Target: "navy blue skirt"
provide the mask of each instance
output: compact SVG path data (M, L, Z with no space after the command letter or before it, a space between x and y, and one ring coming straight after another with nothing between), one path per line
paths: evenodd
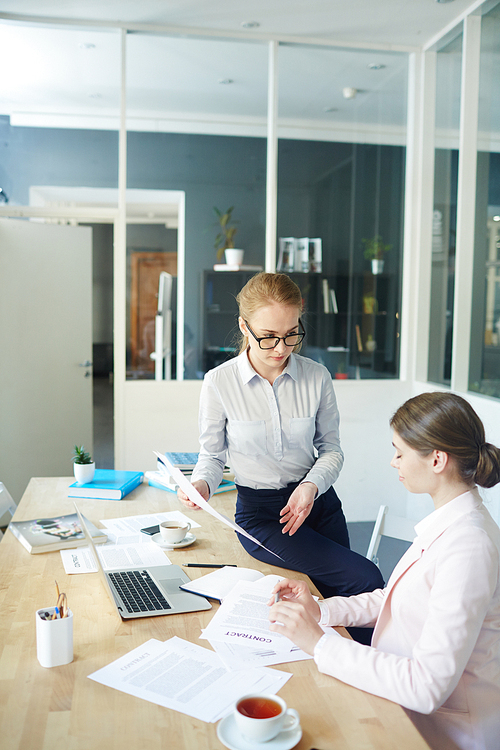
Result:
M384 583L380 571L371 561L350 549L348 531L340 500L332 486L315 500L312 511L294 535L282 534L283 525L280 521L280 511L286 504L297 483L278 490L263 489L259 490L237 486L238 494L235 519L238 524L268 548L280 556L280 560L242 535L238 535L242 545L251 556L263 562L307 574L324 598L338 595L349 596L383 587Z

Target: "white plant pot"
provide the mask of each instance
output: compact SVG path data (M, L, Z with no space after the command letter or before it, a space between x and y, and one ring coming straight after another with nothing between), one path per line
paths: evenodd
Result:
M225 250L226 265L239 265L243 264L244 250L239 249L231 248Z
M371 262L372 270L372 274L375 275L381 274L383 272L384 264L384 260L374 259L373 258Z
M80 464L74 463L74 474L76 481L80 484L84 484L92 482L95 474L95 462L88 464Z

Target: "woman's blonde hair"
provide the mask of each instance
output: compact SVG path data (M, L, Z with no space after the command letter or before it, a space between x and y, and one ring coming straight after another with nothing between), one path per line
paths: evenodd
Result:
M473 482L483 487L492 487L500 481L500 450L490 443L485 442L485 432L482 422L470 404L463 398L454 393L440 392L422 393L406 402L395 412L389 424L404 441L423 456L427 456L434 450L440 450L451 456L455 461L460 478L467 483Z
M273 302L286 306L297 307L299 316L303 310L303 303L302 294L297 284L286 274L261 272L252 277L239 292L236 298L238 304L240 317L250 322L257 311ZM240 330L238 336L239 353L245 351L248 345L248 339ZM293 349L297 352L300 348L300 344Z

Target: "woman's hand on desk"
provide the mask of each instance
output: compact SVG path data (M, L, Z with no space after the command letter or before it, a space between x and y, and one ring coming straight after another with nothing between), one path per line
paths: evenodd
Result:
M208 501L210 492L207 482L204 480L198 480L192 483L193 487L197 490L206 501ZM201 507L192 502L179 486L177 493L178 498L187 508L195 510L199 510Z
M298 530L311 511L318 489L314 483L310 482L304 482L296 487L290 496L287 503L280 512L281 517L280 523L285 524L282 533L288 533L292 535Z
M272 594L279 594L281 600L274 604L274 596L270 602L271 606L269 614L270 626L270 631L282 633L306 653L313 655L315 646L324 633L318 623L320 618L320 610L319 606L310 593L305 582L287 579L277 584Z

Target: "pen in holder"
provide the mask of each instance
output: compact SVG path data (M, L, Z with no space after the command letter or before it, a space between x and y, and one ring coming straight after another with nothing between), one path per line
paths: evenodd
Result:
M56 611L57 607L48 607L37 610L36 615L37 658L42 667L53 667L67 664L73 661L73 613L68 608L64 617L52 618Z

